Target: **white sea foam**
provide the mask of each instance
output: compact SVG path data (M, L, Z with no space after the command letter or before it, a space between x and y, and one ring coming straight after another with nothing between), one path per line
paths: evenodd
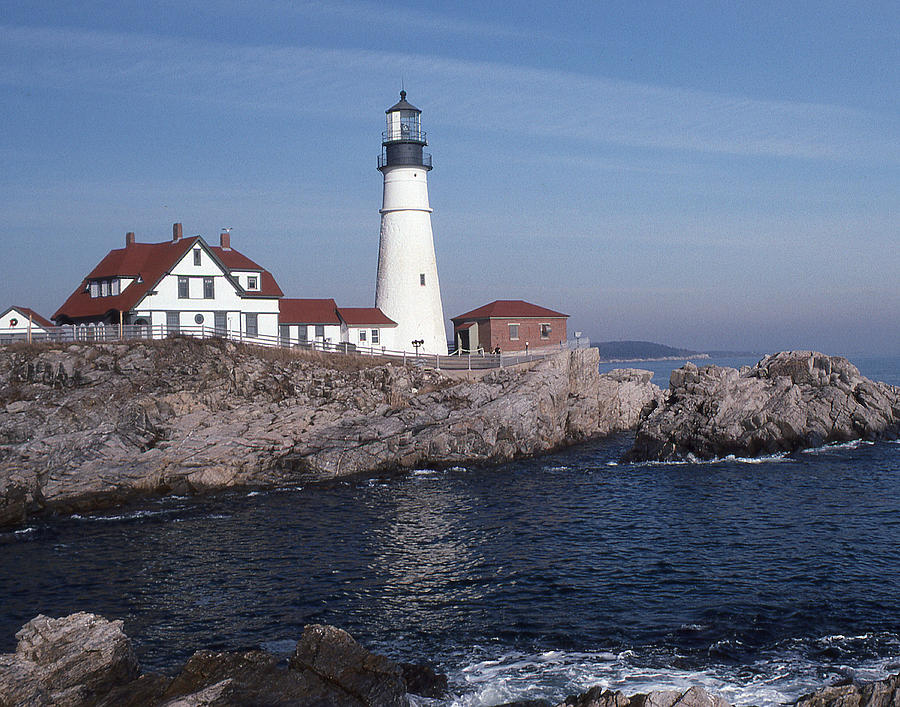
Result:
M847 449L851 450L866 446L873 446L876 442L860 439L843 442L832 443L818 447L802 450L802 454L816 455L833 451Z
M628 695L656 690L685 690L694 685L702 687L736 705L778 705L792 701L839 677L872 680L884 677L891 672L892 662L888 657L850 666L819 662L809 657L810 640L789 642L774 649L770 654L748 666L716 664L697 670L678 669L672 666L671 656L628 650L617 653L607 651L585 652L550 651L532 654L509 651L496 656L486 656L487 648L478 648L473 651L480 658L449 674L453 707L483 707L505 701L536 699L562 700L568 694L581 693L596 685L613 690L620 690ZM869 640L875 637L868 634L849 638L836 634L812 641L842 643L854 640ZM721 647L741 644L735 641L721 641ZM703 626L687 625L700 631ZM882 640L896 641L897 636Z
M568 471L571 467L564 465L557 466L551 466L543 468L546 471L555 472Z
M424 468L420 469L415 469L411 472L413 476L431 476L435 475L439 473L436 469Z
M469 470L466 467L462 466L454 466L449 468L449 471L460 472L465 472Z
M177 509L167 509L153 510L145 509L122 514L110 515L91 515L83 516L78 514L74 514L70 517L75 520L81 520L95 522L99 521L104 522L131 520L157 516L168 515L177 512Z
M258 491L251 491L246 494L246 497L255 497L263 495L265 495L264 492Z

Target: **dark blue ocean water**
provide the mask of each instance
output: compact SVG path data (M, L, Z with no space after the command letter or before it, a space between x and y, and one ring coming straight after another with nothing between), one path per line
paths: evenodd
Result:
M230 493L201 499L169 498L120 511L38 522L16 532L0 532L0 652L14 649L14 631L37 613L60 615L84 609L124 620L145 668L171 670L197 648L261 646L287 652L307 622L328 622L345 628L370 647L402 660L428 658L450 675L455 705L487 705L515 698L560 697L598 683L630 691L701 683L738 703L775 704L842 676L876 677L900 669L900 443L851 444L763 460L730 459L708 464L618 464L630 440L620 437L578 447L545 457L492 468L428 470L261 493ZM885 380L898 379L900 361L894 359L882 374L856 360L865 374Z

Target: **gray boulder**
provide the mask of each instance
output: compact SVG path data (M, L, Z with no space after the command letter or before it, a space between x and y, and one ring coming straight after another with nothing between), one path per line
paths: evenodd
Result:
M828 443L864 439L896 438L900 433L900 388L865 379L847 359L806 351L778 353L740 371L711 365L698 368L690 363L672 372L665 404L646 418L639 426L633 447L625 457L630 461L659 460L708 459L730 455L757 456L820 446Z
M900 707L900 675L894 675L882 680L862 684L854 683L845 685L826 687L803 697L795 703L797 707Z
M328 625L311 625L306 627L289 661L290 668L308 679L317 679L338 688L340 700L336 704L366 706L370 707L391 706L406 707L408 703L406 684L400 668L387 658L370 652L361 646L345 631Z
M93 614L81 612L62 618L55 619L40 615L28 622L16 635L18 642L16 653L0 655L0 705L55 705L61 707L94 704L114 688L138 679L139 669L130 640L123 631L121 621L109 621Z

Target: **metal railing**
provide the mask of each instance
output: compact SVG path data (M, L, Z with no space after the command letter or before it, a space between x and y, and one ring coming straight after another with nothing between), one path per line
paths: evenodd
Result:
M349 354L380 358L399 363L443 370L479 370L505 367L542 359L564 349L590 346L589 339L582 338L577 342L573 341L526 351L497 354L459 351L446 355L407 352L376 346L361 346L348 342L333 342L321 339L302 341L277 335L250 335L245 332L226 332L211 326L123 325L113 324L99 325L67 325L28 331L21 328L0 330L0 344L55 342L110 342L140 340L158 340L176 336L187 336L200 339L221 338L240 343L268 347L317 351L342 355Z
M403 126L399 129L395 129L382 131L382 142L408 141L427 144L426 136L426 132L420 129L410 128Z

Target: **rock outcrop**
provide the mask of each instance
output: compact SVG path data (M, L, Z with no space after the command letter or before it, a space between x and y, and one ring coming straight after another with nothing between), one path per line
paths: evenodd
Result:
M226 341L178 338L165 341L0 349L0 525L23 522L27 516L46 510L65 513L118 504L140 495L197 492L234 486L275 486L299 481L390 469L495 462L548 451L578 441L630 428L661 398L661 391L649 382L649 372L626 371L599 376L595 349L565 351L524 367L498 369L474 381L461 381L421 367L388 364L376 359L243 347Z
M750 457L784 452L859 439L873 440L900 437L900 388L872 381L861 376L857 368L845 359L807 351L778 353L740 371L714 366L698 367L690 363L672 372L666 403L640 424L633 447L625 457L629 461L658 460L708 459L730 455Z
M655 691L645 694L638 694L628 697L620 691L614 691L606 690L598 686L592 688L586 692L576 696L570 696L556 707L731 707L730 703L719 697L711 694L702 688L694 686L683 692L675 691Z
M17 633L19 643L15 654L0 655L0 706L58 707L119 706L129 705L179 707L241 705L314 705L321 707L407 707L410 688L399 665L362 647L347 633L331 626L307 625L287 666L277 657L261 650L218 652L203 650L194 653L175 678L151 674L140 675L130 642L119 621L111 622L92 614L80 613L58 619L37 616ZM436 682L447 680L424 665Z

